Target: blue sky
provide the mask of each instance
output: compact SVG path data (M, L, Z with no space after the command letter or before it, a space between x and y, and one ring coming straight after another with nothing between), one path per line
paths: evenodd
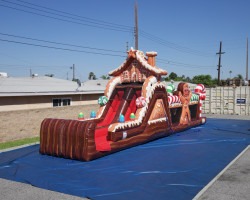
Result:
M134 8L135 0L24 0L0 0L0 72L7 72L9 76L29 76L31 71L42 76L46 74L54 74L56 78L72 79L72 67L75 63L76 77L83 81L87 79L89 72L93 72L99 77L120 66L126 58L126 46L134 47L133 29L134 25ZM170 73L175 72L179 76L183 75L191 77L202 74L210 74L213 78L217 78L217 72L219 44L222 40L222 49L225 53L222 57L221 79L225 79L230 77L229 71L232 71L231 77L241 74L246 77L246 39L249 35L250 29L250 1L246 0L171 0L137 0L138 5L139 43L139 49L145 52L150 51L158 51L157 66L166 70Z

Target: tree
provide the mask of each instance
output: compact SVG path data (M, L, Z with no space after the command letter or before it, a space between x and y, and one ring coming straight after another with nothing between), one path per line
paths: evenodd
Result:
M95 76L94 72L90 72L88 78L90 80L96 80L96 74Z
M185 81L182 77L178 77L178 76L173 80L176 81ZM172 79L171 78L171 80L172 80Z
M77 83L79 88L81 86L81 82L80 79L72 79L72 81Z
M45 76L50 77L54 77L54 74L45 74Z
M192 82L197 84L201 83L199 84L204 84L206 86L211 86L209 87L214 86L215 86L216 83L212 79L210 75L196 75L198 76L194 76L192 80Z
M172 80L176 81L191 82L191 79L189 77L185 77L185 75L179 76L177 74L173 72L171 72L168 77L164 78L166 82L167 81L171 81Z
M185 82L191 82L192 80L191 81L190 77L186 77L185 80Z
M239 74L234 78L237 78L243 80L243 76L240 74Z
M169 79L170 79L174 80L178 77L176 73L172 72L169 74Z
M110 76L108 75L102 75L100 78L104 80L109 80L110 78Z

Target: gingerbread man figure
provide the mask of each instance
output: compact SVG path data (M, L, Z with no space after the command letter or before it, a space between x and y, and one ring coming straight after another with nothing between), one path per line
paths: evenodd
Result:
M178 86L178 93L180 100L182 104L182 111L180 121L180 125L188 125L191 120L190 112L189 107L190 97L191 99L192 94L187 83L180 83Z

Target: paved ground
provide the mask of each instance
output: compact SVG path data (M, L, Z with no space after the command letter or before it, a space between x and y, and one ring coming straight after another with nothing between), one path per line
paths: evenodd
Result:
M32 186L27 184L15 182L3 179L0 178L0 199L5 200L27 200L31 199L42 200L69 200L83 200L84 198L77 197L56 192L38 188Z
M246 200L250 198L250 146L249 146L234 160L220 173L193 199L198 200L213 200L217 199L222 200Z
M199 200L211 200L218 199L222 200L224 199L228 200L249 199L250 193L250 147L248 147L220 173L199 193L197 195L194 199ZM0 179L0 193L1 199L10 200L20 199L19 200L25 199L50 200L54 199L71 200L84 199L77 197L68 195L38 188L32 186L27 184L19 183L3 179ZM218 115L205 115L209 118L237 119L250 120L250 116Z

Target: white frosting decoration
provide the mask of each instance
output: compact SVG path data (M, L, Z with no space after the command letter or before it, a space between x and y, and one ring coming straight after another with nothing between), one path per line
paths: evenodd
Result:
M136 57L137 59L145 68L158 74L167 74L167 71L161 69L155 66L153 66L149 65L146 59L146 57L142 51L136 50ZM127 58L118 68L114 70L109 72L109 76L110 75L116 72L117 71L121 70L126 63L128 62L129 58L128 56ZM157 52L151 52L149 53L157 54Z
M127 58L119 67L114 70L109 72L109 75L113 74L114 72L118 71L126 64L129 59L129 57L127 57Z
M146 52L146 54L155 55L156 57L157 53L158 52L152 51L148 52Z
M160 122L166 121L166 117L161 118L148 121L149 126L150 124L154 124Z
M156 77L152 76L150 76L144 83L142 89L142 96L145 97L147 103L149 102L149 98L148 100L147 98L151 92L152 87L156 82L157 84L157 80ZM144 91L146 91L145 95L144 92Z
M166 88L165 84L157 82L155 81L157 81L155 77L152 76L148 78L148 81L144 82L143 89L145 86L146 90L146 94L145 100L146 98L146 104L139 112L139 114L138 119L137 119L133 121L129 121L122 123L118 123L112 124L109 126L109 130L113 128L112 132L114 132L118 129L122 129L129 128L140 125L141 124L143 119L145 116L148 109L148 105L153 95L155 90L158 87L163 88L167 89Z
M143 52L138 50L136 52L136 57L139 62L147 69L151 71L153 71L158 74L164 73L162 74L167 74L167 72L166 71L159 68L158 67L149 65ZM156 51L155 53L157 54Z
M106 88L104 95L109 99L111 95L112 94L114 89L115 89L116 85L121 83L121 79L119 75L118 77L115 77L111 79L110 80L107 85ZM101 107L100 106L99 111L97 115L96 118L100 118L102 115L105 109L106 105Z
M178 107L182 107L182 103L178 102L179 103L169 103L169 108ZM198 104L198 101L191 101L193 102L189 102L189 106L190 105Z
M112 94L114 89L115 89L116 85L121 83L121 79L120 76L118 76L113 78L108 82L107 87L105 91L105 94L104 95L109 99L111 95Z

